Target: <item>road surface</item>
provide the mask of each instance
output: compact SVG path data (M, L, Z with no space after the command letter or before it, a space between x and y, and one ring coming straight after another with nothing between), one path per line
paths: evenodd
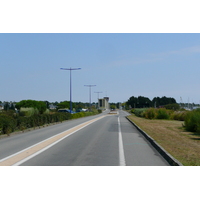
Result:
M125 117L128 113L120 110L117 113L109 114L105 112L99 115L93 116L72 120L55 125L8 137L0 140L0 166L8 166L12 165L23 166L165 166L169 165L165 160L138 131Z

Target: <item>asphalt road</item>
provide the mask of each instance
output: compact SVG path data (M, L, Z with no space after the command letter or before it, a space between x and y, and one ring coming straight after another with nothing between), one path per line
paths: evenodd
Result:
M69 121L55 125L21 134L6 138L0 140L0 165L42 166L120 166L165 166L169 165L155 149L151 145L138 131L125 117L128 113L120 110L118 114L107 114L107 112L98 115Z

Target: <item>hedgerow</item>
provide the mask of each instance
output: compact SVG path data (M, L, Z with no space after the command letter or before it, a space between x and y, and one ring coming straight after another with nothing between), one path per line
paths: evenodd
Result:
M9 135L11 133L15 131L22 131L26 129L38 127L43 125L52 123L61 122L66 121L64 120L74 119L91 115L98 114L98 111L94 112L82 112L73 114L67 113L61 113L57 112L50 114L36 114L29 116L23 116L19 114L17 115L13 113L11 114L6 113L8 112L0 113L0 134L5 134Z

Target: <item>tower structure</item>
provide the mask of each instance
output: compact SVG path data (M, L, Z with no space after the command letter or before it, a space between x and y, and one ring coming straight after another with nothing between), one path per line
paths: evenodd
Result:
M98 101L99 109L104 110L105 109L109 109L110 108L109 103L109 97L105 97L101 99L98 99Z

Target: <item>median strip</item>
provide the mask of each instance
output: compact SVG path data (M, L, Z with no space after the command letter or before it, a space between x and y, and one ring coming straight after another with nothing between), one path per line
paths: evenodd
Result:
M19 152L0 160L0 166L6 166L19 165L35 156L49 148L62 140L76 132L93 123L101 119L106 116L103 116L99 117L81 124L70 129L66 131L60 133L45 140L34 145Z

